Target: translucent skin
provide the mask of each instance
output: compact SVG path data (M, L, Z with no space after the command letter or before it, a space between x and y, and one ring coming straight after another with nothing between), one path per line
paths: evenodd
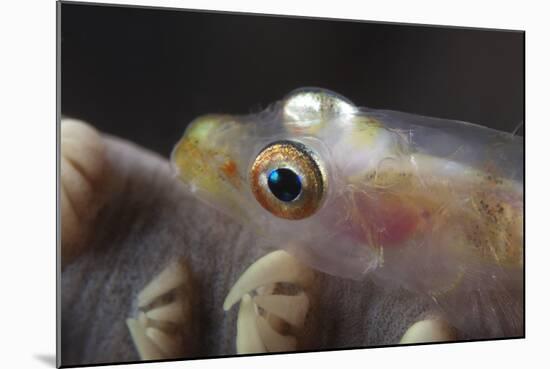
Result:
M523 335L523 139L469 123L423 117L404 113L358 108L341 96L322 89L302 89L292 93L260 114L238 117L218 115L198 118L188 128L173 152L172 163L181 180L200 199L252 227L274 248L285 248L305 263L323 272L341 277L357 279L371 276L389 288L402 288L429 295L456 328L467 330L484 323L493 336ZM260 150L276 140L292 140L304 144L316 154L326 178L326 191L320 208L306 219L292 220L277 217L261 206L252 194L249 171Z

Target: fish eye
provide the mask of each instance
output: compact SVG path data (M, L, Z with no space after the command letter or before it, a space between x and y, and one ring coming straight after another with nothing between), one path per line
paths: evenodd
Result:
M296 220L308 217L315 213L321 205L326 189L326 177L323 169L315 153L304 144L288 140L274 142L265 147L256 157L250 171L250 182L252 191L259 204L276 216L283 218Z
M271 172L268 177L268 186L274 196L280 200L286 202L291 201L298 197L301 191L301 181L298 175L290 169L286 168L279 168L272 171Z

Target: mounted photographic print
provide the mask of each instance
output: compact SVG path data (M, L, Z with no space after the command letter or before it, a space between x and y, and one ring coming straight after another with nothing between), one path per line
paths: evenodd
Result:
M59 182L59 365L68 366L227 357L248 354L286 353L524 337L524 31L514 31L252 14L62 2L58 4L60 177Z

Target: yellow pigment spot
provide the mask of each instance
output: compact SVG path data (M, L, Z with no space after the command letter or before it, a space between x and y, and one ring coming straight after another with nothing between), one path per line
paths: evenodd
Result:
M372 145L380 133L382 126L377 120L371 118L365 117L357 117L354 121L354 131L350 136L350 141L354 148L361 148L367 145Z

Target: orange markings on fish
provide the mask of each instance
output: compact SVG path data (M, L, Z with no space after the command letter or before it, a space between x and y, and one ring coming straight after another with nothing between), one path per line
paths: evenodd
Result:
M222 165L221 169L225 174L225 175L229 177L233 177L236 175L237 171L237 167L234 161L230 160L228 160Z
M238 188L239 187L239 183L237 173L238 175L237 167L236 163L232 160L228 160L222 164L220 168L222 172L223 172L230 182L232 184L236 187Z

